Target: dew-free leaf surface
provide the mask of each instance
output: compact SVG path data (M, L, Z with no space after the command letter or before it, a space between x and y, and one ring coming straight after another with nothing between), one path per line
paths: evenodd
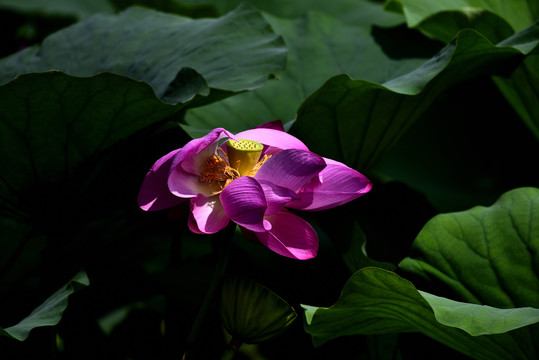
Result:
M515 41L519 39L524 48L520 48L518 43L512 42L510 46L496 46L489 42L485 37L473 30L462 31L455 40L442 49L438 54L410 73L380 84L363 80L354 80L345 74L331 78L319 89L304 102L298 113L298 118L293 127L293 131L300 136L313 151L335 159L339 159L361 171L367 171L384 154L389 150L409 127L419 118L441 93L456 83L485 72L506 69L510 62L521 59L535 48L539 40L539 24L535 24L523 31L527 35L519 34L515 35ZM315 127L318 131L312 131Z
M278 119L285 123L295 118L298 109L304 100L323 84L328 78L339 74L346 73L353 77L378 82L383 82L411 71L439 49L438 45L417 37L410 39L403 36L403 32L409 35L403 27L396 30L395 26L402 24L402 18L392 13L384 12L381 5L368 1L357 1L353 7L349 4L344 11L342 2L318 4L308 8L304 14L294 12L295 16L289 17L278 17L272 12L263 14L278 34L282 35L289 49L286 73L279 81L272 81L254 92L245 93L205 107L190 110L186 116L186 131L193 136L198 136L216 127L222 126L232 131L238 131ZM385 52L390 47L394 53L389 55Z
M87 274L81 270L70 281L44 301L43 303L36 308L25 318L15 325L5 328L0 328L0 334L23 342L29 335L31 330L37 327L48 326L52 326L58 324L62 317L63 312L67 308L69 296L80 289L89 285L89 280Z
M77 76L90 76L100 72L112 72L149 83L159 97L171 103L188 101L197 94L208 96L211 88L235 92L255 89L264 84L270 75L279 75L283 71L286 60L286 50L282 38L274 33L270 26L257 11L247 6L241 6L234 11L216 19L192 19L139 7L132 7L117 15L96 14L50 36L39 46L33 46L0 60L0 83L7 83L18 74L58 70ZM198 74L197 86L187 93L183 91L186 83L190 84L194 74Z
M306 306L306 329L313 337L314 344L319 345L339 336L358 334L378 334L417 331L475 358L482 359L532 359L537 357L539 332L539 282L537 278L539 245L539 223L536 215L539 210L539 188L519 188L503 194L496 203L489 207L476 207L463 212L438 215L425 225L413 245L414 255L402 261L399 267L407 273L419 276L432 285L447 289L458 301L417 290L412 283L392 272L376 268L364 268L355 273L347 282L337 303L328 308Z
M516 0L509 2L501 0L486 1L480 0L445 0L439 1L417 0L386 0L385 7L389 10L400 12L405 16L408 26L413 28L417 27L432 36L447 41L454 37L458 31L464 28L474 28L485 34L489 34L494 38L502 36L508 31L517 32L527 27L539 17L539 4L533 0Z

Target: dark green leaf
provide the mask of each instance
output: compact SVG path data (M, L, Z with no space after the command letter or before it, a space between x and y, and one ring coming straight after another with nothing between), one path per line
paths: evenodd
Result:
M539 55L532 55L527 57L524 61L514 72L509 78L499 77L495 77L495 82L498 87L512 106L532 132L537 139L539 139L539 106L536 105L539 104Z
M539 320L539 283L537 278L539 259L539 224L535 215L539 212L539 188L519 188L506 193L491 207L477 207L464 212L438 215L426 224L414 243L415 256L401 261L400 268L440 287L462 301L456 301L417 290L411 283L391 272L375 268L363 268L349 279L338 302L330 308L306 307L307 329L316 345L340 336L356 334L378 334L400 332L419 331L430 337L470 356L482 359L532 359L537 357L536 345L539 338Z
M194 20L138 7L131 8L118 15L95 15L46 38L41 46L28 48L0 61L0 83L5 83L22 73L40 72L54 69L78 76L90 76L100 72L114 72L131 78L148 82L159 96L170 102L176 102L200 94L207 95L210 88L236 92L254 89L264 84L269 75L279 75L284 69L286 58L286 50L282 39L276 35L258 12L242 5L237 10L217 19L206 19ZM190 68L189 74L197 73L205 82L198 81L198 85L188 97L183 87L181 99L170 97L176 94L176 85L190 81L179 78L184 68Z
M409 26L418 28L436 38L448 42L463 28L475 28L493 42L501 41L516 31L523 29L539 17L539 2L531 0L512 1L510 6L500 1L487 3L470 0L462 1L449 1L444 3L427 1L388 0L385 7L401 12L405 15ZM539 137L539 129L537 109L535 105L539 102L537 86L539 80L537 56L529 56L509 78L495 78L496 83L501 91L536 137ZM527 44L532 46L537 39L530 38L529 42L514 38L503 42L503 46L512 46L514 42L517 47L527 54L528 50L520 47Z
M462 0L431 1L426 0L386 0L386 9L403 13L406 19L408 26L413 28L417 27L431 36L447 41L451 40L462 28L473 28L479 31L493 41L499 41L504 38L498 38L509 31L521 31L538 18L539 14L539 4L534 0L515 0L510 2L499 0L494 1Z
M69 179L70 173L84 160L142 129L157 122L162 121L175 112L179 107L164 103L157 98L151 87L146 84L112 74L104 73L88 78L73 77L59 72L22 75L11 82L0 87L0 153L2 157L0 164L0 195L3 205L0 209L8 216L19 213L17 206L26 201L31 200L39 186L48 186ZM38 206L39 202L33 201L30 206Z
M110 3L106 0L81 1L67 0L49 0L45 2L40 0L27 0L23 1L13 0L0 0L0 8L22 13L34 13L51 16L71 16L77 18L83 18L98 13L112 13L113 9Z
M219 15L217 8L212 5L199 3L190 5L185 4L184 0L109 0L111 4L113 4L116 9L123 10L134 5L138 5L158 10L164 12L177 14L193 18L210 17L218 17ZM230 11L235 8L231 8Z
M463 9L459 11L446 11L438 13L427 18L418 25L419 29L430 37L443 41L444 43L448 43L463 29L473 29L479 32L493 43L497 43L510 36L514 33L513 29L503 18L498 15L482 9Z
M526 53L537 46L539 39L539 23L522 32L528 35L518 37L523 41L519 44L514 42L511 46L495 46L477 32L470 30L461 32L458 37L435 56L411 73L389 81L381 85L363 80L352 80L349 76L341 75L330 79L321 88L305 101L298 113L298 120L294 123L293 130L316 152L345 162L360 170L366 171L384 154L388 151L409 127L430 105L442 92L458 82L478 74L506 68L511 60L518 60L522 58L520 45L525 46Z
M302 102L326 81L329 77L343 73L377 82L383 82L408 72L416 67L439 50L438 45L416 37L404 28L389 29L402 23L402 18L383 11L381 5L368 1L356 1L355 7L348 4L344 11L340 2L325 2L325 5L314 6L305 15L294 18L281 18L266 14L264 15L276 32L282 35L289 49L287 71L280 81L270 82L256 91L247 93L204 107L190 110L186 116L186 130L193 136L198 136L216 127L224 127L232 131L238 131L277 119L287 122L294 119ZM322 12L325 7L334 9ZM393 52L388 55L388 49Z
M85 272L81 270L65 285L48 298L39 306L35 309L25 318L15 325L7 328L0 328L0 335L11 337L20 341L24 341L28 336L31 330L37 327L50 326L56 325L60 322L62 315L68 304L68 297L81 288L89 285L89 280Z
M517 333L502 333L539 321L539 308L502 309L486 308L479 305L461 303L433 296L417 290L410 282L387 270L367 267L356 272L345 284L340 298L331 308L315 307L302 305L305 311L306 321L305 329L313 338L314 345L318 346L332 339L348 335L385 334L407 332L420 332L475 359L533 359L536 355L529 337L519 337ZM494 335L475 337L462 330ZM500 322L501 317L510 321Z
M537 276L539 272L539 223L536 218L539 211L539 188L521 188L507 192L501 196L496 203L489 207L476 207L466 211L439 215L427 223L414 242L412 249L412 256L403 260L399 267L407 272L443 285L445 289L458 298L468 302L503 308L524 307L532 307L539 308L539 284Z

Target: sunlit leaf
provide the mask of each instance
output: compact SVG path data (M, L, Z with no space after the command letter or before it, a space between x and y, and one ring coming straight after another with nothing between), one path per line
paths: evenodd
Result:
M486 309L479 305L460 303L441 298L434 299L430 294L420 292L408 281L392 272L377 268L368 267L357 271L345 284L340 299L332 306L328 308L302 305L305 311L306 320L305 329L311 335L315 346L319 346L331 340L342 336L355 335L389 334L407 332L420 332L450 347L476 359L533 359L537 356L530 338L515 332L507 332L516 328L538 322L539 309L526 308L514 309ZM462 330L479 329L490 336L475 337ZM447 319L459 319L452 323ZM500 317L510 321L501 322ZM443 322L437 319L440 315Z
M466 28L473 28L479 31L493 41L499 41L514 32L522 31L539 17L539 4L533 0L516 0L509 2L501 0L492 1L470 0L446 0L440 1L418 0L387 0L385 4L386 9L403 13L409 27L416 27L430 35L447 42L455 36L459 30Z
M420 293L427 301L433 310L437 321L445 325L462 329L473 336L504 333L525 326L539 322L539 308L525 307L505 309L497 308L485 305L481 305L459 302L420 291Z
M489 207L475 207L467 211L438 215L425 225L413 244L411 256L403 260L399 267L407 272L444 286L445 290L468 302L505 308L529 306L539 308L539 283L537 277L539 266L539 223L537 216L539 212L539 188L521 188L507 192L501 196L496 203Z
M539 244L539 223L535 215L539 210L539 188L519 188L506 193L491 207L476 207L463 212L438 215L426 224L413 244L414 256L403 260L398 267L424 280L427 285L453 295L458 301L417 290L410 282L392 272L376 268L362 268L348 280L337 303L329 308L306 307L307 328L316 346L339 336L358 334L376 334L418 331L444 344L475 358L484 359L532 359L537 357L536 343L539 337L539 287L537 279Z

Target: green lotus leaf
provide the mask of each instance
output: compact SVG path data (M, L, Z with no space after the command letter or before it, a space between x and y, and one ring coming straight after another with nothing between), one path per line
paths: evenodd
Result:
M410 73L380 84L362 80L354 80L345 74L331 78L318 90L305 101L298 112L298 118L291 130L306 142L313 151L326 156L343 161L361 171L368 171L397 141L402 135L436 99L442 92L459 82L481 74L497 71L506 70L511 61L519 61L536 48L539 41L539 22L499 45L492 44L485 37L473 30L462 31L455 40L442 49L438 54ZM311 131L314 127L319 131Z
M453 299L418 290L412 283L392 272L370 267L359 270L348 280L337 303L329 308L306 307L306 329L313 337L314 344L318 345L340 336L358 334L381 334L413 331L422 333L469 356L480 359L534 359L538 354L535 345L539 339L539 283L537 276L539 263L539 224L536 215L539 211L539 188L518 188L505 193L491 207L476 207L466 211L435 216L425 225L413 244L413 255L399 263L400 271L426 286L451 295Z
M399 267L407 273L436 284L463 301L502 308L529 307L539 308L539 283L537 277L539 266L539 223L536 215L539 211L539 188L519 188L505 193L490 207L478 206L466 211L438 215L426 224L414 242L411 256L400 262Z
M429 35L448 42L461 30L465 28L473 28L479 31L493 41L500 41L506 35L523 30L539 17L539 6L535 0L514 0L509 3L502 0L491 1L471 0L445 0L441 1L415 0L387 0L384 7L388 10L398 12L405 16L408 26L413 28L417 27Z
M132 7L117 15L98 14L87 18L46 38L40 46L33 46L0 60L0 83L6 83L19 74L57 70L78 76L90 76L100 72L112 72L149 83L161 99L173 103L189 100L198 94L207 96L212 88L232 92L251 90L263 85L269 76L277 76L283 71L286 60L286 50L282 38L276 35L258 12L246 6L240 6L234 11L216 19L192 19L139 7ZM193 73L198 74L197 86L189 93L185 93L185 84L192 80ZM177 96L178 87L182 87L181 96ZM182 69L191 69L186 74Z
M165 119L176 111L178 107L164 103L157 98L151 87L144 83L113 74L104 73L88 78L75 77L59 72L47 72L49 73L21 75L11 82L0 87L0 151L2 155L0 185L0 197L3 201L0 210L9 217L21 213L20 204L28 209L27 199L32 189L37 190L40 186L45 188L31 196L44 196L44 189L52 190L51 184L67 178L79 164L90 157L142 129Z
M99 12L102 13L113 13L113 8L108 0L81 1L65 0L50 0L46 2L38 0L27 0L23 1L11 0L0 0L0 8L20 13L36 14L40 14L48 16L70 16L76 18L81 19Z
M417 290L409 281L392 272L378 268L367 267L356 272L347 282L338 301L330 308L303 305L306 319L305 329L312 336L313 344L319 346L330 340L346 335L367 335L390 334L408 332L420 332L456 350L476 359L534 359L537 355L533 345L534 339L523 333L527 328L518 328L539 322L539 308L528 308L499 309L454 301ZM481 334L486 336L473 336Z
M68 297L72 294L80 289L89 285L89 280L85 272L81 270L65 285L48 298L40 305L36 308L25 318L15 325L5 328L0 328L0 334L23 342L29 335L31 330L37 327L48 326L52 326L58 324L62 317L64 311L68 305Z
M278 17L270 10L274 7L276 12L286 12L292 3L280 7L272 2L272 6L268 3L264 10L270 12L263 14L274 30L284 38L288 49L288 60L286 72L279 81L271 81L255 91L245 93L202 107L189 110L186 115L184 129L193 137L201 136L207 131L217 127L224 127L231 131L239 131L257 126L262 123L279 119L285 123L294 119L300 105L330 77L344 73L354 77L382 83L411 71L435 53L440 46L417 36L409 37L405 28L395 27L402 24L402 17L383 11L382 5L370 1L336 2L308 2L304 15L298 15L299 9L290 17ZM293 6L302 7L295 2Z

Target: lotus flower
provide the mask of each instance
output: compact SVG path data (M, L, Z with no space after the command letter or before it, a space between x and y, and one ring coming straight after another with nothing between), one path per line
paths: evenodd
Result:
M183 147L172 151L158 160L147 173L138 196L138 204L144 210L159 210L177 205L186 199L190 199L189 229L195 233L208 234L217 232L225 227L231 220L255 235L259 242L278 254L295 259L309 259L316 256L318 249L318 237L311 225L289 209L313 211L324 210L346 203L368 192L371 188L371 183L365 176L339 162L321 157L311 151L298 139L284 131L280 122L272 122L253 129L241 132L235 135L222 128L214 129L203 137L190 141ZM229 139L220 145L224 138Z

